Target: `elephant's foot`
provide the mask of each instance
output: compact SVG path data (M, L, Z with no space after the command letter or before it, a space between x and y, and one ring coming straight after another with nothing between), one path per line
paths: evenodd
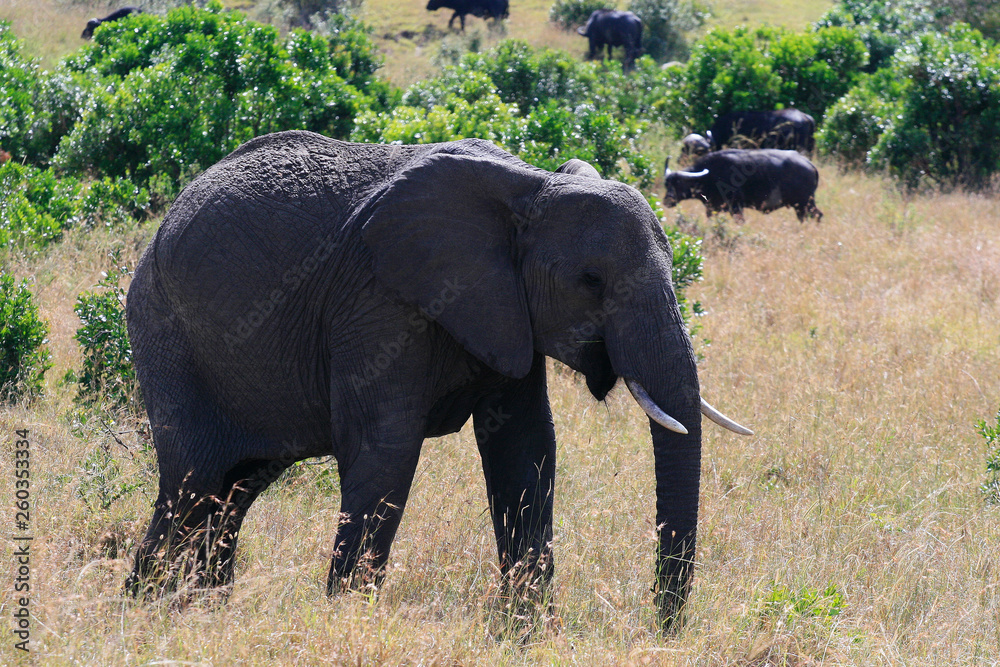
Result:
M666 634L676 634L684 624L684 613L685 605L688 595L688 578L674 576L665 578L660 582L653 589L660 627L660 631Z
M495 596L496 624L495 634L504 638L526 641L540 631L544 633L559 631L561 624L555 612L551 583L552 573L552 561L550 552L541 558L528 557L512 566L502 574Z
M154 522L153 527L138 547L133 571L126 580L124 587L125 593L138 598L154 599L165 593L204 591L208 590L222 592L225 596L233 579L234 560L239 521L234 522L234 512L224 507L217 511L205 514L197 527L191 528L185 525L176 526L171 512L164 512L160 522Z
M328 578L327 594L331 595L355 592L374 597L384 582L385 576L385 568L384 559L377 558L372 552L368 551L361 555L353 565L341 562L334 558Z

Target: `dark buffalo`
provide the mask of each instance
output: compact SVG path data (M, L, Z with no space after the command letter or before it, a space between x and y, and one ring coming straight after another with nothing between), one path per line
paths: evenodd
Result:
M494 22L507 18L509 11L509 0L429 0L426 9L432 11L442 8L452 9L454 12L447 25L450 30L456 17L460 20L461 30L465 30L465 17L468 13L481 18L493 17Z
M767 213L785 206L793 207L801 222L808 215L820 221L823 213L816 207L815 194L818 183L818 170L807 158L794 151L770 149L747 150L728 149L711 153L698 159L689 171L666 171L664 202L669 208L686 199L698 198L702 200L709 216L719 211L728 211L738 220L743 221L742 211L746 206Z
M691 161L708 153L712 150L712 146L709 140L705 137L696 133L691 133L683 138L680 158L679 163L686 166Z
M596 10L591 15L586 24L577 30L579 34L589 39L589 52L588 57L592 59L598 56L606 45L608 58L612 58L612 48L618 46L623 47L625 52L623 66L626 71L632 68L635 60L641 53L642 32L643 28L641 20L633 12L614 10Z
M84 39L91 39L94 31L98 26L105 22L118 20L133 13L143 13L140 8L130 6L121 8L102 18L94 18L89 20L81 36Z
M815 121L811 116L795 109L785 109L772 111L742 111L725 114L716 120L708 134L708 139L718 148L730 146L740 148L769 148L795 150L811 155L814 147Z

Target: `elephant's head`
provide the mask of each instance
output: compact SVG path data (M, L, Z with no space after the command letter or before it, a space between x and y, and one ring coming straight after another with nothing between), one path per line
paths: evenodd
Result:
M600 179L590 166L575 160L558 173L549 173L509 159L436 153L401 173L361 215L367 218L363 235L373 255L376 276L404 299L427 308L448 284L459 294L436 318L472 355L502 374L517 378L527 375L536 349L584 374L591 394L600 401L622 377L649 416L655 458L657 523L661 528L657 578L658 602L666 625L676 617L686 597L695 550L699 487L702 411L738 430L701 400L694 352L671 284L671 248L653 211L640 193L625 184Z

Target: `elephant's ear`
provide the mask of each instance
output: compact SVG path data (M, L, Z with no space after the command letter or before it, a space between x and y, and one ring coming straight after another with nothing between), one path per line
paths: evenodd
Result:
M533 357L532 332L525 288L513 254L517 225L530 217L532 204L549 173L496 159L439 153L427 156L399 174L363 214L363 238L373 255L375 277L403 299L422 308L425 314L435 319L475 357L504 375L519 378L529 373Z

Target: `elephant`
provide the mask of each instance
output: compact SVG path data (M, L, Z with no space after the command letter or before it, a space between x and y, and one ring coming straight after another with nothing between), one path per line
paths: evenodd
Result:
M634 12L602 9L593 11L585 25L577 29L578 34L589 39L589 49L588 58L593 59L599 56L603 47L607 46L607 57L612 58L612 48L616 46L624 46L623 70L628 71L633 67L635 60L641 53L642 35L643 27L641 19Z
M688 594L696 544L702 413L737 432L750 433L701 399L693 350L671 283L671 247L646 199L631 186L603 179L588 163L573 159L555 173L533 167L486 141L473 139L426 145L372 145L343 142L305 131L287 131L254 138L194 179L176 199L137 265L127 295L126 316L133 357L159 464L159 491L148 530L139 544L126 589L151 596L181 580L215 587L231 583L238 532L253 500L289 466L305 458L333 455L341 482L341 517L326 588L331 592L380 585L425 438L457 432L472 416L504 582L528 582L543 591L552 574L553 504L556 442L546 383L546 355L582 374L593 397L602 401L621 376L650 418L657 484L656 519L660 532L656 578L660 613L666 628L677 618Z

